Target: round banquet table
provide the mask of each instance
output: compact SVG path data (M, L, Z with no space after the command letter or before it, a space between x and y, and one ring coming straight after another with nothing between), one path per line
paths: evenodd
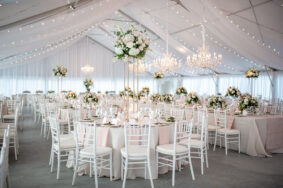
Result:
M106 138L105 146L112 148L113 162L112 160L113 176L114 179L121 179L121 154L120 150L125 146L124 133L124 128L120 126L98 126L97 129L97 136L98 140L100 136L105 136L105 131L109 130L108 134ZM165 137L166 142L173 143L173 131L174 133L173 123L162 122L164 123L158 125L156 124L152 124L151 133L151 146L150 157L152 176L153 179L157 179L159 174L163 174L168 172L168 167L160 167L157 174L156 168L155 151L156 146L159 144L160 136ZM144 169L139 169L135 170L129 169L127 178L131 179L135 179L137 177L144 177ZM89 164L80 164L78 170L78 175L89 174ZM97 174L101 177L105 176L109 177L110 174L108 170L101 169ZM68 169L69 168L73 167L73 160L68 160L67 165ZM165 134L160 135L160 129L166 128ZM73 159L73 153L69 153L69 159Z

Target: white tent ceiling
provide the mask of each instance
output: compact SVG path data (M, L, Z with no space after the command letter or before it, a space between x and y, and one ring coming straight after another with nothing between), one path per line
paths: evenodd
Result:
M115 25L119 25L127 29L131 23L146 30L152 41L151 46L152 51L148 55L146 60L151 63L154 58L162 55L165 50L166 26L166 15L169 10L169 40L170 50L178 58L182 59L183 67L175 72L182 75L192 75L211 74L211 71L193 69L185 65L186 56L194 53L201 44L200 24L202 15L201 0L171 0L167 9L165 0L124 0L120 1L108 0L82 0L78 1L54 0L45 1L27 0L22 1L6 0L1 2L0 11L0 68L4 68L15 64L24 63L48 56L53 50L45 50L49 47L56 44L56 49L64 48L86 34L98 43L108 49L113 50L113 45ZM225 74L238 74L253 66L263 69L265 65L274 69L283 70L283 6L283 0L209 0L206 4L207 26L206 40L211 52L221 53L223 57L223 64L215 68L214 72ZM68 7L73 3L77 7L74 11ZM79 32L77 37L69 38ZM45 52L39 54L40 49Z

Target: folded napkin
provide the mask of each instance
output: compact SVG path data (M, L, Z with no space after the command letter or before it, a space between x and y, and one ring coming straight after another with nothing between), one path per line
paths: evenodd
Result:
M169 126L159 126L159 145L162 145L169 144Z
M108 139L109 133L110 128L108 127L98 127L97 133L98 139L98 146L101 146L106 147L108 143Z

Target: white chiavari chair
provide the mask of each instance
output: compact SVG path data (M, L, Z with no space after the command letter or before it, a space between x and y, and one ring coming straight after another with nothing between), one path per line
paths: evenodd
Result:
M96 132L96 124L92 122L80 122L74 121L74 134L76 146L75 155L74 173L72 183L72 185L74 185L77 174L77 170L79 166L79 164L88 163L90 166L90 177L92 176L92 172L94 172L95 180L95 187L98 188L97 170L100 170L105 169L110 171L110 181L112 181L112 148L108 147L98 146L97 136L99 136Z
M49 117L49 122L51 131L52 141L51 152L50 156L51 172L53 172L54 162L55 154L57 157L57 179L59 179L60 175L60 166L61 162L66 161L68 160L69 152L71 151L75 151L76 145L73 137L68 139L62 138L62 136L60 133L60 129L59 124L58 117L53 115ZM67 159L62 159L64 157Z
M121 159L121 177L123 180L123 186L121 187L125 188L128 170L133 169L144 169L145 175L145 179L146 177L146 170L148 170L151 187L153 188L154 186L152 178L152 174L150 162L150 154L151 132L151 126L150 122L147 124L141 124L137 125L124 123L124 127L125 147L121 149L122 158Z
M4 132L3 137L0 138L3 139L1 150L0 159L0 188L2 188L9 187L10 183L9 182L9 148L10 142L9 144L10 138L10 128L8 125L8 127Z
M156 149L156 164L157 172L159 167L167 166L172 168L172 186L176 185L175 184L175 175L176 161L182 161L187 159L189 163L191 174L193 181L195 178L193 168L191 160L191 148L190 150L191 142L191 137L193 120L189 121L186 121L176 122L174 128L174 143L172 144L159 145ZM186 145L183 144L186 143Z
M222 110L218 109L215 114L215 124L217 128L216 129L216 133L214 147L214 152L216 147L217 142L217 138L219 137L219 141L220 147L222 147L221 142L222 144L222 139L224 139L225 151L226 156L228 152L228 148L229 144L233 144L237 143L238 145L238 151L240 154L240 131L235 129L228 129L227 126L227 115L225 110Z

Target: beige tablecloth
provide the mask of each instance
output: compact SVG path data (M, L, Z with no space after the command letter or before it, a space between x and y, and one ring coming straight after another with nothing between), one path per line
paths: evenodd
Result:
M241 152L253 156L271 156L271 153L276 152L283 152L283 116L277 115L263 115L261 116L251 116L243 117L235 116L234 124L234 128L240 131L241 135L241 139L240 144L241 148ZM230 145L229 148L237 150L237 146ZM212 115L214 114L210 113L210 123L213 119Z
M113 160L113 173L114 179L120 179L121 177L121 155L120 151L122 147L123 148L125 144L124 139L124 129L121 127L113 127L109 129L108 144L107 146L112 148ZM158 175L155 166L156 168L155 155L155 149L158 144L159 139L158 126L152 126L151 133L151 168L153 179L157 179ZM128 178L130 179L134 179L137 177L144 177L144 170L128 170ZM88 174L89 174L89 166L90 165L86 164L85 165L81 165L78 170L79 175ZM169 131L169 142L172 143L173 139L173 126L170 126ZM103 170L99 172L99 176L105 176L109 177L109 170ZM163 168L159 168L159 174L163 174L168 172L168 168L166 167L161 167ZM69 160L67 163L67 167L69 168L73 167L73 161ZM73 157L69 156L70 159Z

